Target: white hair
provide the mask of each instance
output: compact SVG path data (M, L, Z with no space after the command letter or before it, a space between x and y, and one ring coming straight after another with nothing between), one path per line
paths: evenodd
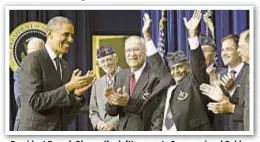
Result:
M42 48L44 45L45 44L43 40L39 38L35 37L31 37L33 38L30 38L27 46L27 54L31 53Z
M125 44L125 46L132 44L138 44L142 47L140 48L143 49L146 53L145 41L142 37L138 36L130 36L130 37L126 39Z

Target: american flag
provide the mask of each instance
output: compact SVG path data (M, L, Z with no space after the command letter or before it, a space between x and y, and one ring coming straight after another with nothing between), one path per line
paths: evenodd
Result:
M159 53L164 61L164 62L167 66L166 62L167 64L167 60L165 59L168 49L167 51L168 47L168 43L167 28L167 21L166 16L165 12L164 14L165 10L162 10L162 16L159 23L160 27L159 30L159 34L157 48L159 52Z

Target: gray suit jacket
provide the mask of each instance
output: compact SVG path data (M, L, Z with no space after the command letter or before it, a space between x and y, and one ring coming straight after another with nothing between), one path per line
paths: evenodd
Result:
M119 116L114 116L116 117L111 116L107 113L105 109L105 105L107 101L107 99L105 95L105 90L106 88L108 75L107 74L105 75L99 79L98 78L92 86L90 102L89 107L89 116L94 129L95 130L97 129L97 125L98 121L100 121L109 122L113 124L117 127L118 126Z
M20 74L21 88L22 95L21 96L21 111L20 124L19 131L46 131L59 130L59 131L67 129L67 125L77 114L79 108L85 104L85 99L78 100L73 93L68 94L64 85L64 84L68 82L70 78L69 75L68 65L65 60L61 60L62 72L63 79L60 78L60 73L57 72L55 67L45 48L34 52L26 56L22 62Z

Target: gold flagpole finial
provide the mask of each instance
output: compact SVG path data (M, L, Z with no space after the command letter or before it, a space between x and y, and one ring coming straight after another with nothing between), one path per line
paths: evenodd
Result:
M160 27L160 28L164 28L164 26L163 22L167 21L166 17L165 16L165 11L167 10L161 10L161 18L159 23Z

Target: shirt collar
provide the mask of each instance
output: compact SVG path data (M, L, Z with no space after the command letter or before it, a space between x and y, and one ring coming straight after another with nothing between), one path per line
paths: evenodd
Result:
M232 70L236 71L235 78L237 77L242 68L243 68L244 64L242 61L239 65L234 68L230 68L229 66L228 71L229 72Z
M48 54L53 61L57 56L56 54L51 47L47 44L45 44L46 49Z
M144 69L146 65L146 62L144 62L143 66L137 70L132 73L134 73L136 82L137 82L140 77L140 76Z
M111 80L115 81L114 80L116 73L118 73L120 69L118 65L116 72L112 75L114 76L110 77L108 76L110 75L106 74L107 78L107 80L113 79Z

